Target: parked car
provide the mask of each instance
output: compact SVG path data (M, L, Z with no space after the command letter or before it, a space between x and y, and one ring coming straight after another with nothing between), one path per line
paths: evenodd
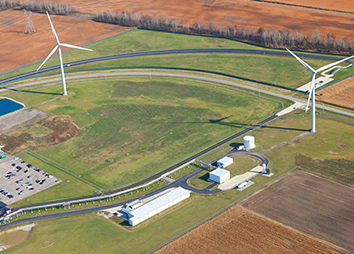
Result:
M31 176L32 175L28 175L27 178L30 178Z
M23 168L20 166L16 166L17 169L21 170Z
M36 179L35 182L38 183L41 181L38 179Z
M39 184L43 184L46 180L47 179L43 179Z
M18 194L19 195L21 195L24 191L25 190L21 190Z
M6 196L9 198L13 198L13 195L10 194Z
M21 188L18 188L20 187L16 188L16 192L17 191Z
M29 168L34 167L30 164L27 164L28 169Z
M28 171L27 168L24 172L25 173L29 172Z
M12 163L11 166L15 167L16 165L16 163Z

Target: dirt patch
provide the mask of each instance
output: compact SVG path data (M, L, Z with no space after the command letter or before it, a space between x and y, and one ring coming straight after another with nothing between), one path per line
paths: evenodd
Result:
M269 218L294 228L300 231L326 241L342 248L351 253L354 253L354 222L353 218L354 204L354 189L326 179L301 171L297 171L290 174L263 190L243 201L239 204L246 208L261 214Z
M24 15L23 11L17 11L10 10L1 12L0 25L0 39L1 43L0 54L0 74L44 59L51 51L55 45L55 41L46 15L33 13L33 23L37 33L29 35L25 34L26 21L24 19ZM99 23L87 19L72 17L51 15L51 18L55 26L56 31L59 36L61 42L81 46L111 36L129 29L130 28L114 25ZM12 20L19 20L16 22L8 22ZM70 49L63 48L63 52ZM1 26L5 24L9 26Z
M212 220L204 224L169 244L155 253L159 254L166 253L261 253L339 253L335 249L279 224L258 216L239 206L235 206Z
M130 11L136 13L173 18L184 21L184 24L193 23L197 21L202 21L206 23L212 21L219 25L227 26L231 25L248 28L283 29L298 31L308 34L312 34L315 30L319 30L324 36L330 33L340 37L354 38L354 32L352 28L353 18L353 14L347 14L310 9L280 5L266 3L247 0L222 0L216 1L184 0L172 0L168 2L161 0L134 0L130 1L114 0L99 1L87 0L78 0L74 3L69 0L57 0L58 2L74 4L82 12L96 13L107 10ZM350 0L340 0L335 4L339 6L343 3L350 3ZM322 1L316 1L322 6ZM332 4L329 0L325 3Z
M335 145L341 148L352 148L348 145L343 143L338 143Z
M78 126L74 123L70 116L64 115L62 116L58 116L50 117L45 120L26 128L21 130L21 134L17 135L14 133L0 135L0 142L5 145L3 150L11 154L15 154L23 151L28 149L35 150L44 147L52 146L57 144L62 143L78 135L80 131ZM32 130L39 126L40 126L50 130L50 133L43 135L36 135L32 133Z
M343 107L354 109L354 76L351 77L346 79L342 81L328 87L317 92L316 93L316 101L328 103L333 105L337 105Z

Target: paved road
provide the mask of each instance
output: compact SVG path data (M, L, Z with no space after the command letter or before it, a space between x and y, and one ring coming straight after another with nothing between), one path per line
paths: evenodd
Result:
M308 102L305 100L299 99L286 95L280 94L266 90L237 83L238 82L229 81L221 79L187 74L169 73L147 72L118 72L114 73L102 73L92 74L78 75L67 77L65 78L68 80L82 79L89 78L102 77L125 76L155 76L174 77L192 79L205 81L228 85L237 87L253 91L288 100L304 104ZM317 103L316 106L317 108L336 113L351 117L354 117L354 113L326 106L321 105ZM43 81L33 82L7 88L6 90L11 89L15 89L33 85L48 83L56 82L60 82L62 78L53 78ZM0 88L0 92L2 91Z
M22 224L27 223L48 219L60 218L61 217L77 215L86 213L95 212L116 207L121 206L134 200L139 199L145 199L165 191L171 188L183 187L184 188L195 193L200 194L208 195L220 192L222 191L219 189L209 190L216 185L211 183L211 185L204 189L197 189L191 186L187 182L188 180L201 172L208 169L207 167L201 167L186 175L159 189L147 194L141 196L137 198L136 197L132 199L108 205L104 205L99 207L85 209L73 211L69 211L61 213L40 216L19 220L5 224L0 226L0 231L10 227ZM263 155L246 151L238 151L234 149L229 152L225 155L233 155L240 154L244 155L244 154L256 157L261 159L263 164L264 163L268 166L269 160ZM212 163L216 161L215 159Z
M163 50L143 52L128 53L124 54L106 56L82 60L71 62L64 64L64 66L76 66L85 64L98 62L117 59L129 58L138 57L159 55L174 54L185 54L208 53L213 53L252 54L264 55L285 56L292 56L286 51L277 51L261 50L239 49L179 49L177 50ZM0 86L11 82L38 74L42 74L51 71L59 69L60 68L59 64L54 66L52 66L40 69L38 72L34 70L21 74L11 77L0 80ZM297 55L304 58L309 58L318 59L338 61L344 58L335 56L313 55L298 53Z

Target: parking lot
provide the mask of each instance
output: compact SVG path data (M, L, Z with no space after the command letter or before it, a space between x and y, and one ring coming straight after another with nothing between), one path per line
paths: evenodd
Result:
M62 181L38 168L34 165L31 165L20 159L12 156L9 156L3 159L0 159L0 202L4 203L7 205L12 204L20 200L44 190L57 184Z

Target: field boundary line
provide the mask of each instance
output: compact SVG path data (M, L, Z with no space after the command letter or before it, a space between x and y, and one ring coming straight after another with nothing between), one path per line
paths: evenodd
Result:
M179 233L161 244L146 252L146 254L151 254L155 252L170 243L182 236L188 233L192 230L205 223L219 215L237 203L253 194L266 186L271 184L275 181L298 168L297 165L289 170L283 173L269 181L252 191L248 193L227 205L215 212L200 221Z
M337 179L334 178L320 173L306 168L300 166L296 166L298 169L303 170L309 173L325 178L329 180L334 181L341 184L346 185L346 186L354 188L354 185L341 180Z
M53 162L51 162L47 159L42 158L41 156L37 155L32 152L27 150L27 151L21 153L17 155L16 156L16 157L20 157L21 155L28 154L43 162L60 170L86 183L97 189L102 190L102 188L82 178L67 170L61 167Z

